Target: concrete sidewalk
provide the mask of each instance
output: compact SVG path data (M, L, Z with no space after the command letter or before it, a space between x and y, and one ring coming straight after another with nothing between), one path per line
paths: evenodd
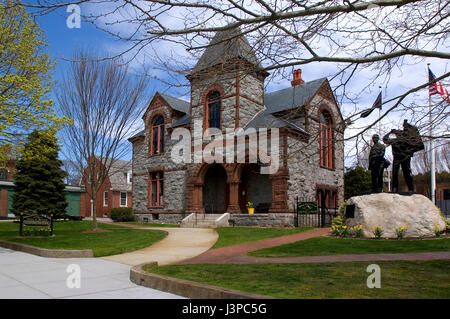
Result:
M183 297L153 289L136 285L130 281L130 266L94 258L46 258L2 248L0 248L0 299L37 299L60 298L79 299L162 299L183 298ZM71 274L67 269L70 264L77 264L80 268L80 288L69 288L66 282Z
M160 241L146 248L131 252L112 256L102 257L102 259L121 263L133 266L154 261L158 262L158 265L164 265L177 263L187 259L190 259L203 253L211 248L218 239L218 235L213 229L191 228L150 227L116 223L110 223L113 224L138 229L147 229L164 231L168 233L166 237Z

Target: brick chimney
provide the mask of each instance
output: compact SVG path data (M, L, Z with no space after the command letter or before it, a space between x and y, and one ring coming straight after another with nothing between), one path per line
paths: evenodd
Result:
M302 80L302 75L301 77L302 70L300 69L298 69L293 71L293 80L291 81L291 85L293 86L300 85L304 83L304 80Z

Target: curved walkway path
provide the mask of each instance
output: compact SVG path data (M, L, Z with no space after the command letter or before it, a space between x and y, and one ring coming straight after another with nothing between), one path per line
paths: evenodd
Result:
M165 238L150 246L142 249L122 254L104 257L102 259L121 263L134 266L139 264L157 261L159 266L177 263L183 260L192 258L210 249L218 239L218 235L214 229L204 228L186 228L164 227L154 227L117 223L106 223L109 224L118 225L131 228L142 229L158 230L167 232L169 234Z
M196 257L179 262L178 264L224 264L228 263L237 264L260 263L310 263L335 262L396 261L431 260L450 260L450 251L438 252L412 253L386 254L358 254L338 255L316 256L288 257L272 258L247 256L246 254L251 251L272 247L294 242L324 235L330 232L330 228L322 228L286 236L271 238L263 240L210 250Z

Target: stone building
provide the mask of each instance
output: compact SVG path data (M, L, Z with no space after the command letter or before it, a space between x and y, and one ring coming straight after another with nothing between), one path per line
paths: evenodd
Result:
M133 199L132 194L132 167L131 162L122 160L114 159L110 167L109 173L100 187L95 201L96 217L111 217L111 208L128 207L132 207L132 203ZM81 183L88 191L82 194L81 200L84 208L81 211L81 216L88 217L92 217L92 211L91 198L89 194L90 185L88 176L89 176L87 168L86 167L82 178ZM98 161L97 167L102 167L102 161ZM111 161L111 158L106 161ZM100 174L98 171L96 174Z
M143 116L145 129L129 139L133 146L133 210L140 219L179 222L190 214L218 214L229 213L237 224L293 226L296 199L319 200L318 194L323 197L329 207L336 207L343 199L344 167L343 119L327 78L322 78L307 82L302 81L301 70L295 70L291 87L269 93L264 92L265 79L269 74L262 67L249 43L238 29L217 33L187 78L191 86L189 102L161 93L156 93ZM203 135L203 140L195 139L189 144L191 148L190 161L177 162L172 159L171 155L180 138L171 136L177 128L185 128L195 136L196 125L202 129L216 128L225 135L228 129L243 129L249 140L262 130L268 129L268 137L276 139L276 135L271 129L277 129L279 146L279 169L266 175L261 169L267 165L259 160L250 162L252 147L248 143L245 148L245 163L234 161L212 162L195 159L196 147L207 148L208 132ZM248 215L246 206L247 202L253 202L256 214ZM272 141L267 148L272 155ZM230 138L237 143L238 136Z

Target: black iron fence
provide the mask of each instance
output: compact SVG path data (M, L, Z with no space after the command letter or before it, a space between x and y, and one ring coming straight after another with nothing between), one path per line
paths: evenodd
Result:
M436 201L435 202L436 206L440 209L442 213L445 218L450 218L450 193L447 189L442 192L435 192L435 197ZM431 201L431 196L428 194L424 196L427 196Z
M295 227L323 227L330 226L333 218L337 216L338 211L335 207L329 208L327 205L327 195L323 195L318 197L322 200L318 200L317 198L297 198L296 203L296 212L294 221Z
M450 218L450 200L436 200L436 206L440 208L445 218Z

